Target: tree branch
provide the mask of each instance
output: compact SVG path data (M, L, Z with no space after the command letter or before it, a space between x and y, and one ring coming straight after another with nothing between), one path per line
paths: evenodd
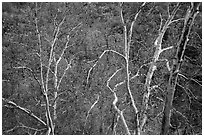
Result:
M39 53L40 57L40 64L41 72L40 70L41 76L41 82L43 93L44 95L45 93L45 86L44 88L45 84L44 86L43 70L42 54L42 46L41 35L39 31L38 22L38 18L37 17L38 13L37 8L37 3L36 1L35 14L36 14L35 17L35 25L38 38L38 43L40 51L40 55Z
M54 127L51 116L49 107L50 103L49 105L49 99L47 94L48 90L49 73L51 62L52 54L55 42L57 38L56 35L52 45L51 49L49 62L47 71L47 75L45 84L44 86L43 70L42 63L43 65L42 60L42 46L41 37L38 26L37 15L38 11L37 13L37 1L36 3L35 12L36 16L35 18L36 30L38 37L40 52L40 56L41 72L41 80L42 86L44 97L46 104L46 108L45 106L46 112L46 116L48 129L47 134L49 135L50 133L54 135ZM56 34L57 35L58 35L59 29L58 30ZM65 17L63 20L64 21Z
M109 88L112 93L113 93L114 97L113 105L115 109L120 116L125 128L128 135L132 135L130 133L130 131L128 127L125 119L123 115L123 111L122 111L117 107L116 103L118 102L118 98L114 90L111 89L109 85L110 80L121 70L123 69L121 67L120 69L116 70L112 75L107 81L107 82L106 86Z
M85 121L84 128L86 126L87 120L89 116L90 112L98 102L99 100L99 96L98 94L97 99L91 106L87 113L87 115Z
M148 108L149 96L150 96L151 88L150 86L154 72L157 68L156 63L159 59L161 52L172 48L172 46L164 49L162 49L162 41L164 34L168 28L171 21L174 18L175 14L179 8L179 4L178 2L172 13L168 18L163 27L160 31L159 34L154 43L155 50L153 58L153 61L151 63L149 70L148 70L145 82L144 88L144 92L145 92L143 96L143 108L144 106L143 115L143 121L141 125L141 128L142 130L145 124L147 119L146 112ZM171 67L167 66L168 69ZM161 23L160 26L161 28Z
M96 62L90 69L88 72L87 80L86 83L88 84L89 79L90 75L90 74L93 69L97 64L101 58L102 58L104 54L108 52L112 52L116 54L117 54L125 59L125 56L122 54L114 50L107 50L103 51L103 52L99 57Z
M55 36L54 34L54 39L51 46L50 55L48 63L48 68L51 68L50 67L52 62L52 58L54 50L54 46L56 42L60 29L61 26L64 22L66 18L66 16L64 16L64 17L60 23L57 27L57 29L55 33L54 31ZM47 93L48 87L48 83L49 73L49 69L48 69L46 75L46 80L45 87Z
M45 126L47 126L47 124L42 120L34 114L33 113L32 111L26 108L24 108L18 105L12 101L11 101L7 99L3 98L1 99L10 106L7 107L12 107L13 109L13 107L22 111L26 113L33 118L38 121Z

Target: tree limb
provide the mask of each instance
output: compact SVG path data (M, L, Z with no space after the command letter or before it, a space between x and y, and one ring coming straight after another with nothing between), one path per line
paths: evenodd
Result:
M9 100L5 98L2 98L3 101L9 105L9 107L15 108L20 110L24 112L33 118L38 121L45 126L47 126L47 124L33 113L32 111L26 108L24 108L18 105L12 101Z

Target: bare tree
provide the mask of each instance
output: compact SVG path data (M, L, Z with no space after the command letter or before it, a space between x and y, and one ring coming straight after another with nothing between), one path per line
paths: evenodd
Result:
M182 30L182 34L177 45L177 50L175 56L175 58L172 65L170 73L169 82L167 88L166 98L165 103L164 112L162 123L162 127L161 134L168 134L168 132L170 125L170 120L171 110L173 109L172 104L174 96L175 88L177 84L178 76L181 66L184 56L184 54L188 40L189 40L189 36L192 26L194 23L195 18L199 12L199 8L200 4L195 5L192 3L190 7L188 9L186 13L184 22L184 26Z
M68 26L68 21L67 17L66 8L62 9L64 11L57 10L63 13L56 15L53 20L52 24L46 24L50 27L54 27L53 32L49 34L50 30L46 30L46 26L42 26L42 17L39 16L42 14L42 3L35 3L35 10L32 11L34 16L35 32L37 36L36 36L38 40L36 49L40 49L33 54L39 58L40 70L40 75L36 74L27 64L21 66L22 62L19 62L19 66L15 66L12 68L19 69L25 69L29 71L33 76L40 86L41 91L43 95L43 97L45 104L45 109L46 123L40 118L35 115L31 110L22 107L18 105L12 101L5 99L4 100L6 103L12 105L12 107L17 108L28 114L37 120L45 126L47 126L47 132L46 134L50 135L54 135L55 131L56 121L58 117L57 111L58 103L58 99L61 94L64 94L60 90L61 83L67 72L71 67L72 60L75 58L75 55L72 56L69 61L65 58L65 53L67 49L75 44L72 35L76 33L83 24L79 22L76 26ZM54 84L53 92L51 92L52 87L51 82L55 83ZM66 35L63 33L63 29L67 29ZM62 41L66 41L61 45L57 44ZM63 35L65 37L63 40L59 37ZM59 20L60 16L63 16L60 21ZM57 51L61 48L61 52ZM53 97L49 96L53 94ZM65 6L65 2L64 4L63 6ZM63 65L65 66L63 69Z
M49 135L60 134L123 134L132 135L155 134L196 134L201 131L195 132L191 118L194 113L200 112L200 107L194 108L193 103L201 105L199 96L202 85L199 74L201 66L193 74L181 73L197 65L188 66L188 63L195 64L200 59L191 59L197 53L190 52L198 50L194 40L195 36L201 43L202 37L194 29L201 28L197 22L200 11L201 3L159 3L144 2L140 3L32 3L26 8L15 9L15 13L9 14L3 14L12 20L9 23L16 19L16 28L11 28L3 35L3 56L7 52L13 55L9 58L3 59L4 62L9 61L8 65L4 63L3 73L5 73L2 84L7 85L3 89L4 94L12 80L17 82L12 86L14 94L8 97L4 95L2 99L3 105L7 109L15 110L16 114L17 124L3 131L6 134L11 133L17 129L24 134L45 134ZM184 100L187 107L181 110L172 102L179 102L179 100ZM9 73L8 68L13 70L13 74L19 73L15 77L7 78ZM182 90L182 94L178 95L177 89ZM187 45L192 42L191 50ZM187 133L187 130L193 130L193 133ZM180 124L175 128L174 122ZM178 99L177 96L184 97L184 99ZM180 121L175 116L182 117ZM196 85L199 89L194 89ZM194 77L195 73L198 77Z

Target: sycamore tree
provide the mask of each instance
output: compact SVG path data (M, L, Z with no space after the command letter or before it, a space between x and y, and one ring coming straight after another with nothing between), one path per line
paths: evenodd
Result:
M64 80L66 72L75 65L72 61L79 52L77 44L83 34L80 32L83 24L79 21L82 4L74 3L26 3L22 4L22 7L13 3L4 3L14 9L14 13L5 15L3 19L3 25L5 25L5 31L3 37L4 39L3 44L7 43L8 45L4 47L5 57L12 60L4 59L9 63L3 67L8 70L7 73L16 72L19 77L14 83L17 82L15 89L17 92L7 98L3 98L3 101L8 104L12 108L16 108L36 119L39 124L45 126L42 130L46 131L46 134L54 134L56 126L56 120L58 117L57 109L60 95L65 94L65 90L60 86L67 83ZM15 126L14 128L20 127L34 130L36 135L39 129L33 129L29 125L28 128L24 122L19 122L21 126ZM14 80L10 74L8 79L4 78L6 82L10 83L10 79ZM75 50L72 54L68 54L68 48L71 48ZM38 116L32 111L37 111L43 116ZM19 114L19 120L24 119L24 115ZM16 57L12 58L7 56L9 54ZM27 131L33 135L33 131ZM11 21L15 22L12 25L7 23L12 23ZM27 107L22 107L23 105Z
M107 3L103 2L93 3L64 3L3 3L2 24L2 92L3 134L45 134L49 135L58 134L105 134L109 135L124 134L132 135L153 134L201 134L202 124L200 120L202 116L202 67L201 58L202 40L201 3L153 3L149 2L133 3Z

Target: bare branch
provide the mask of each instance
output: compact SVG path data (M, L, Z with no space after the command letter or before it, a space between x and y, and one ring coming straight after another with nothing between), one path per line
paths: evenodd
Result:
M143 96L143 107L144 107L142 124L141 125L141 129L143 128L146 122L147 118L146 112L148 108L149 97L150 95L151 89L150 84L151 86L152 77L154 73L154 72L157 68L156 63L159 59L161 52L162 52L169 49L173 48L172 46L162 49L162 40L165 33L168 28L170 23L174 17L176 13L180 6L179 7L179 3L178 2L172 13L168 18L163 27L160 31L159 34L154 43L155 48L154 57L153 55L153 60L150 66L146 77L144 89L145 92ZM167 64L167 67L169 71L170 69L169 64ZM160 27L161 29L161 25L160 23Z
M165 48L161 49L160 53L162 53L164 51L174 48L174 46L172 46Z
M74 44L68 46L69 40L70 42L70 37L68 33L67 37L67 41L64 48L63 49L61 54L59 58L56 63L57 66L58 64L62 58L62 57L64 54L67 48L74 45ZM73 27L69 33L70 33L78 27L81 27L82 23L79 23L77 26Z
M120 6L121 9L120 10L121 21L124 26L125 26L125 24L124 20L122 7L123 3L121 3Z
M2 79L2 82L10 82L10 80Z
M84 126L85 127L87 120L89 116L90 112L98 102L99 100L99 95L97 95L97 99L91 106L87 113L87 114Z
M113 131L115 135L117 135L116 130L117 125L120 117L120 115L117 116L116 124L114 126Z
M113 91L111 92L113 93L115 100L114 98L113 105L114 107L116 111L117 111L121 118L126 130L127 134L130 135L130 131L128 127L125 119L123 115L123 111L119 110L119 109L116 104L118 100L118 98L115 92Z
M191 97L185 88L181 85L179 83L176 83L177 86L181 87L185 92L186 93L189 99L190 104L191 103ZM196 100L197 98L193 94L191 94ZM190 108L190 105L189 105ZM191 91L189 90L189 91ZM191 93L191 92L190 92Z
M196 32L194 32L198 37L202 42L202 37L200 37L200 35Z
M137 133L140 134L140 130L138 124L139 126L138 111L138 110L135 104L135 103L132 93L130 89L130 84L129 69L129 53L132 36L132 30L135 22L141 10L141 7L139 10L136 14L133 21L132 20L131 26L129 32L129 39L127 35L128 31L127 33L127 27L124 21L123 13L122 12L122 7L120 12L121 14L121 19L123 24L124 34L124 43L125 53L126 69L126 73L127 79L126 77L127 85L127 89L131 100L131 104L134 109L136 118L137 119L136 121ZM142 6L146 5L145 4L144 2ZM117 97L115 94L115 98ZM128 129L127 127L126 129ZM128 130L127 132L129 132Z
M107 87L111 90L112 90L109 85L110 80L121 70L123 69L121 68L119 69L118 69L110 76L112 77L109 77L108 81L107 79Z
M118 87L122 85L123 83L124 85L126 80L125 80L121 82L120 82L117 84L115 86L113 90L116 91Z
M66 59L65 59L67 63L67 66L63 73L63 74L60 79L57 86L57 90L58 90L62 80L63 79L65 75L67 70L70 68L71 68L71 61L74 59L71 59L69 63L68 63Z
M192 78L189 79L193 81L196 83L200 86L202 87L202 83L201 85L202 82Z
M82 26L82 22L81 22L78 24L70 30L69 34L77 28L80 28Z
M161 19L160 23L159 32L161 31L162 27L163 23L162 25L163 19L161 13L159 14Z
M162 98L158 97L155 98L162 102L164 102L164 100Z
M56 62L56 65L57 67L62 58L65 52L68 47L69 39L70 39L68 35L67 41L64 48L63 48L62 52L60 56ZM71 46L74 44L70 45Z
M182 33L180 37L178 44L177 42L178 47L176 52L174 61L172 66L173 66L172 70L171 70L169 82L167 88L166 100L165 104L163 121L162 126L161 134L167 134L170 127L170 111L172 107L173 99L177 82L178 80L178 72L179 72L186 47L187 43L189 39L188 39L192 26L194 22L195 17L197 16L197 12L194 12L194 7L189 7L186 12L185 18L184 25L182 29ZM180 6L178 6L174 9L176 9Z
M104 54L108 52L112 52L116 54L117 54L125 59L125 56L122 54L114 50L107 50L103 51L103 52L99 57L96 62L90 69L88 72L87 81L87 85L88 83L88 79L89 81L90 74L93 69L97 64L101 58L102 58Z
M35 53L31 53L28 55L37 55L40 59L40 54L36 52Z
M159 87L159 85L153 85L155 86L151 86L150 89L150 90L154 90L154 89Z
M159 33L159 35L155 41L154 45L156 45L154 46L161 49L161 45L164 33L165 33L168 28L168 27L171 23L171 22L174 17L180 6L179 7L179 3L178 2L172 13L169 17L165 23L163 27Z
M24 66L17 66L19 67L14 67L12 68L19 69L26 69L30 71L34 78L38 83L41 87L41 83L39 79L38 81L38 79L31 68Z
M33 113L32 111L26 108L24 108L18 105L12 101L8 100L9 99L2 98L2 100L6 102L9 106L9 107L13 107L18 109L26 113L30 116L32 117L41 123L45 126L47 126L47 124L42 120L34 114Z
M50 52L50 56L48 62L48 68L49 68L50 68L52 60L52 58L54 50L54 46L56 42L58 36L61 26L64 22L66 18L66 16L64 16L64 17L60 23L57 27L57 28L56 32L53 33L55 33L53 42L52 43ZM48 79L50 70L48 69L46 74L46 80L45 87L47 93L48 85Z
M52 40L49 40L46 36L43 37L51 46Z
M167 59L160 59L157 61L165 61L166 62L166 66L168 70L168 71L172 71L171 70L169 63L169 60Z
M188 78L182 74L180 73L178 73L178 75L183 77L184 78L188 80L191 80L198 84L198 85L202 87L202 84L199 83L203 83L202 82L192 78Z
M130 80L132 80L138 76L139 76L139 72L142 67L148 65L149 64L151 63L145 63L147 64L143 64L142 66L141 65L137 72L137 74L131 77ZM115 85L113 90L116 91L118 87L124 84L125 84L126 80L124 80L120 82Z
M167 24L168 27L169 23L171 23L171 21L174 17L176 13L180 7L180 3L178 2L174 9L175 10L173 10L171 15L169 14L170 15L168 19L169 19L169 22L167 22L168 26Z
M38 5L37 7L37 3L36 1L35 13L36 15L35 20L36 30L38 38L38 43L40 51L40 64L41 72L40 70L41 76L41 83L43 91L43 94L45 94L45 86L44 88L45 84L44 86L43 70L42 54L42 46L41 35L39 31L38 22L38 18L37 17L38 13L37 9Z
M193 129L193 127L192 127L190 122L187 117L175 108L172 109L172 110L182 116L190 127Z
M48 90L48 86L49 76L48 78L50 70L50 69L47 70L46 80L45 82L45 86L44 83L43 73L42 56L42 46L41 37L38 26L37 11L37 1L36 3L35 12L36 16L35 18L36 30L38 37L40 52L40 56L41 72L41 80L43 91L44 96L45 98L44 97L46 104L46 114L47 124L46 124L48 128L47 134L51 134L50 133L54 134L54 127L51 116L49 106L49 99L47 94ZM65 17L64 17L58 28L58 30L56 34L51 48L49 61L48 64L48 69L49 67L50 68L52 56L53 51L55 42L57 38L57 36L59 32L60 27L64 21L65 19Z
M134 79L134 78L139 76L139 71L140 73L141 68L143 68L143 67L148 65L152 63L151 62L149 63L148 63L141 65L136 74L130 78L130 80Z
M170 4L169 6L170 3L169 2L167 7L168 19L170 17L170 13L169 8Z
M178 18L180 19L176 19L169 22L169 25L175 22L181 21L186 19L184 18Z
M190 78L188 78L182 74L180 73L178 73L178 75L183 77L184 78L188 80Z
M134 19L131 24L131 26L129 32L129 40L128 45L130 46L131 41L132 37L132 33L133 27L138 16L141 11L142 8L141 7L143 7L146 3L145 1L140 8L139 10L135 15ZM124 22L124 19L122 15L121 17L123 22Z
M123 111L122 111L117 107L116 103L118 102L118 98L114 90L111 89L109 85L110 80L123 68L121 68L117 70L111 75L113 76L109 77L108 81L107 79L107 84L106 85L110 90L113 94L114 96L114 98L113 105L115 109L120 116L124 125L125 128L128 135L130 135L130 131L128 127L125 119L123 115Z
M13 131L17 129L18 128L20 127L18 126L14 126L14 127L8 130L4 131L2 131L3 133L1 134L5 133L8 133Z
M47 128L40 129L32 128L34 127L25 126L23 123L19 122L20 126L16 126L20 128L25 128L31 130L33 130L39 132L45 130L47 130Z

